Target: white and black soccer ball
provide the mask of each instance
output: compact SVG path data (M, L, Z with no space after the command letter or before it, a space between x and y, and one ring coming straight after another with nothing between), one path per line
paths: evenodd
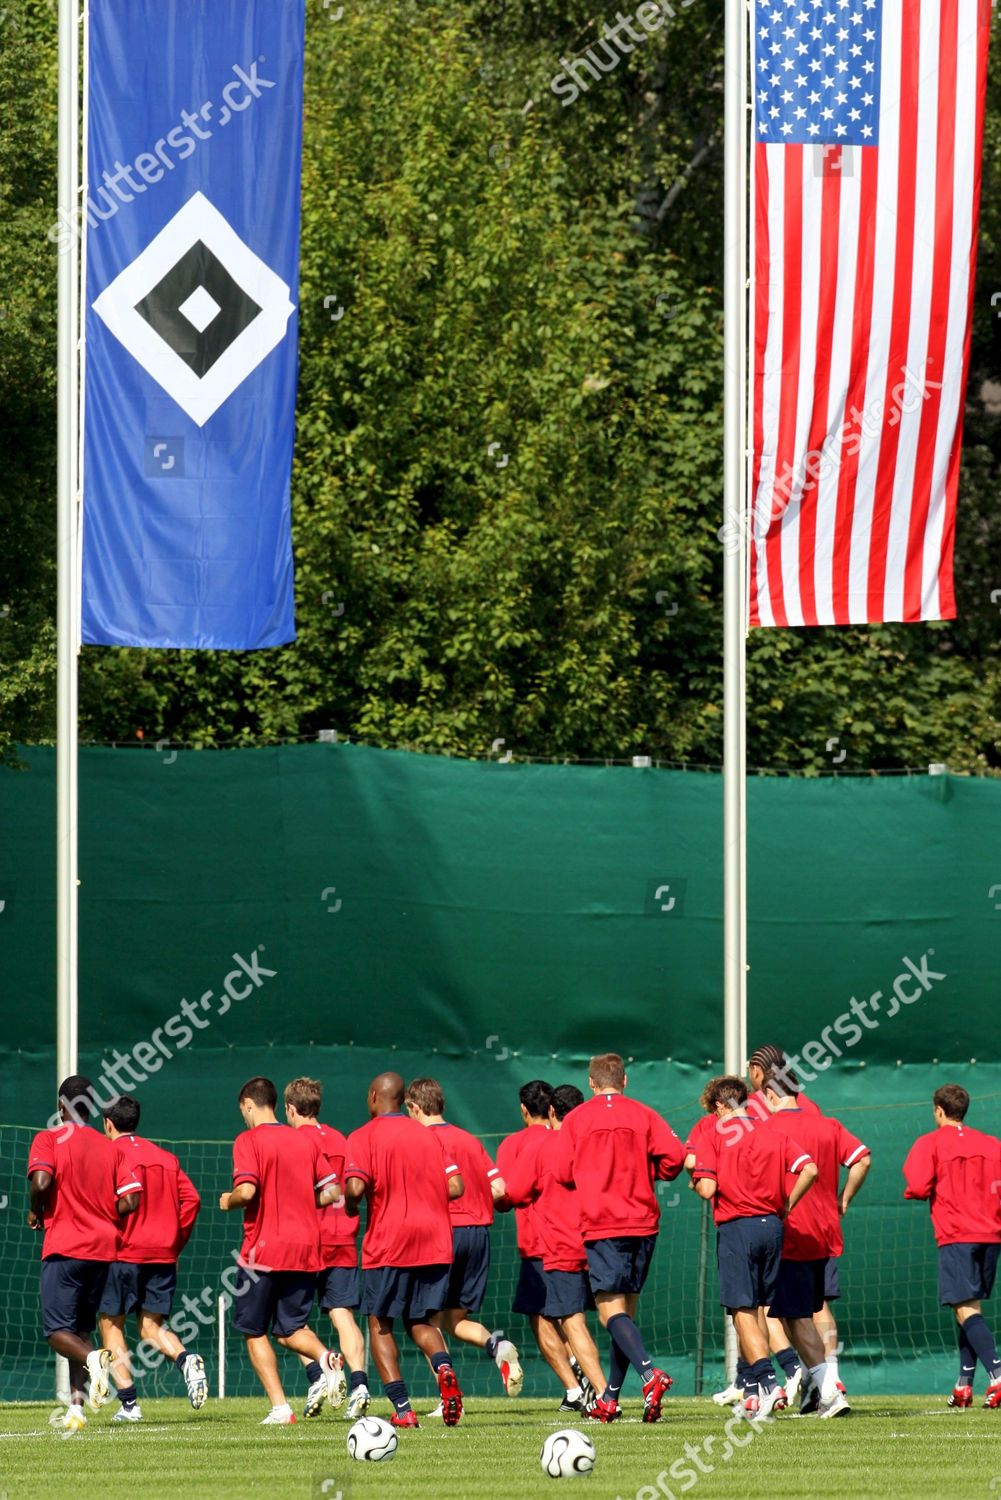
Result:
M382 1461L391 1459L395 1456L398 1445L397 1433L389 1423L379 1417L365 1416L354 1423L347 1434L347 1453L353 1459L363 1461Z
M541 1450L540 1461L543 1471L551 1478L572 1477L590 1473L593 1469L596 1457L596 1450L590 1438L580 1431L573 1429L564 1429L551 1434L546 1438Z

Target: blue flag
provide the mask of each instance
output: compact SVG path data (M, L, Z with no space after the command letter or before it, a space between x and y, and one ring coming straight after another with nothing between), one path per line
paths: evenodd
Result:
M83 641L108 645L250 649L284 644L295 638L290 503L297 363L297 318L304 0L90 0L87 193L79 217L86 220L86 309L83 510ZM80 224L64 222L62 236L80 232Z

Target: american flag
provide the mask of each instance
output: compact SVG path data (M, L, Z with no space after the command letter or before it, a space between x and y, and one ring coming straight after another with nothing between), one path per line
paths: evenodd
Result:
M967 377L980 188L980 167L990 0L758 0L753 9L754 156L753 328L750 619L760 625L840 624L949 618L955 615L952 562L964 393Z

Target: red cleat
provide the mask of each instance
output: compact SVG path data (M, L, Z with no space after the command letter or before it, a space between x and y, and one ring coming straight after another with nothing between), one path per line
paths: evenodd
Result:
M972 1407L973 1395L972 1386L957 1385L948 1399L948 1407L965 1409Z
M390 1419L390 1425L395 1428L419 1428L419 1421L416 1413L412 1409L404 1413L394 1411Z
M989 1382L983 1404L983 1409L996 1409L1001 1408L1001 1376ZM972 1389L971 1391L971 1405L972 1403Z
M606 1401L599 1396L586 1410L585 1414L587 1418L600 1421L605 1424L610 1423L622 1416L620 1404L616 1400Z
M642 1420L645 1424L660 1421L662 1400L673 1383L672 1378L661 1370L654 1368L650 1376L643 1386L644 1407Z
M462 1394L453 1368L449 1365L442 1365L437 1372L437 1379L442 1405L442 1417L445 1426L451 1427L457 1425L462 1415Z

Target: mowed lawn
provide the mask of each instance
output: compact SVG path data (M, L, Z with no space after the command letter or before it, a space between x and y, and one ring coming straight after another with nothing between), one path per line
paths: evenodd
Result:
M829 1422L783 1415L725 1460L721 1457L727 1416L706 1400L669 1400L662 1423L647 1428L638 1420L639 1401L627 1402L627 1419L607 1428L587 1423L598 1453L593 1475L556 1482L544 1477L538 1461L542 1438L567 1423L547 1402L473 1399L459 1428L447 1431L430 1420L417 1432L403 1432L395 1459L375 1465L350 1461L345 1452L346 1423L337 1412L287 1428L261 1428L262 1403L251 1400L210 1401L199 1415L177 1399L150 1402L141 1428L111 1427L111 1410L91 1416L85 1432L67 1439L49 1427L50 1406L6 1404L0 1410L0 1496L10 1500L100 1500L112 1494L150 1500L235 1500L268 1495L284 1500L338 1500L448 1500L528 1500L561 1484L595 1500L645 1500L686 1493L741 1500L840 1500L845 1497L1001 1496L1001 1412L950 1412L938 1397L861 1399L851 1417ZM686 1459L685 1443L692 1444L704 1471Z

